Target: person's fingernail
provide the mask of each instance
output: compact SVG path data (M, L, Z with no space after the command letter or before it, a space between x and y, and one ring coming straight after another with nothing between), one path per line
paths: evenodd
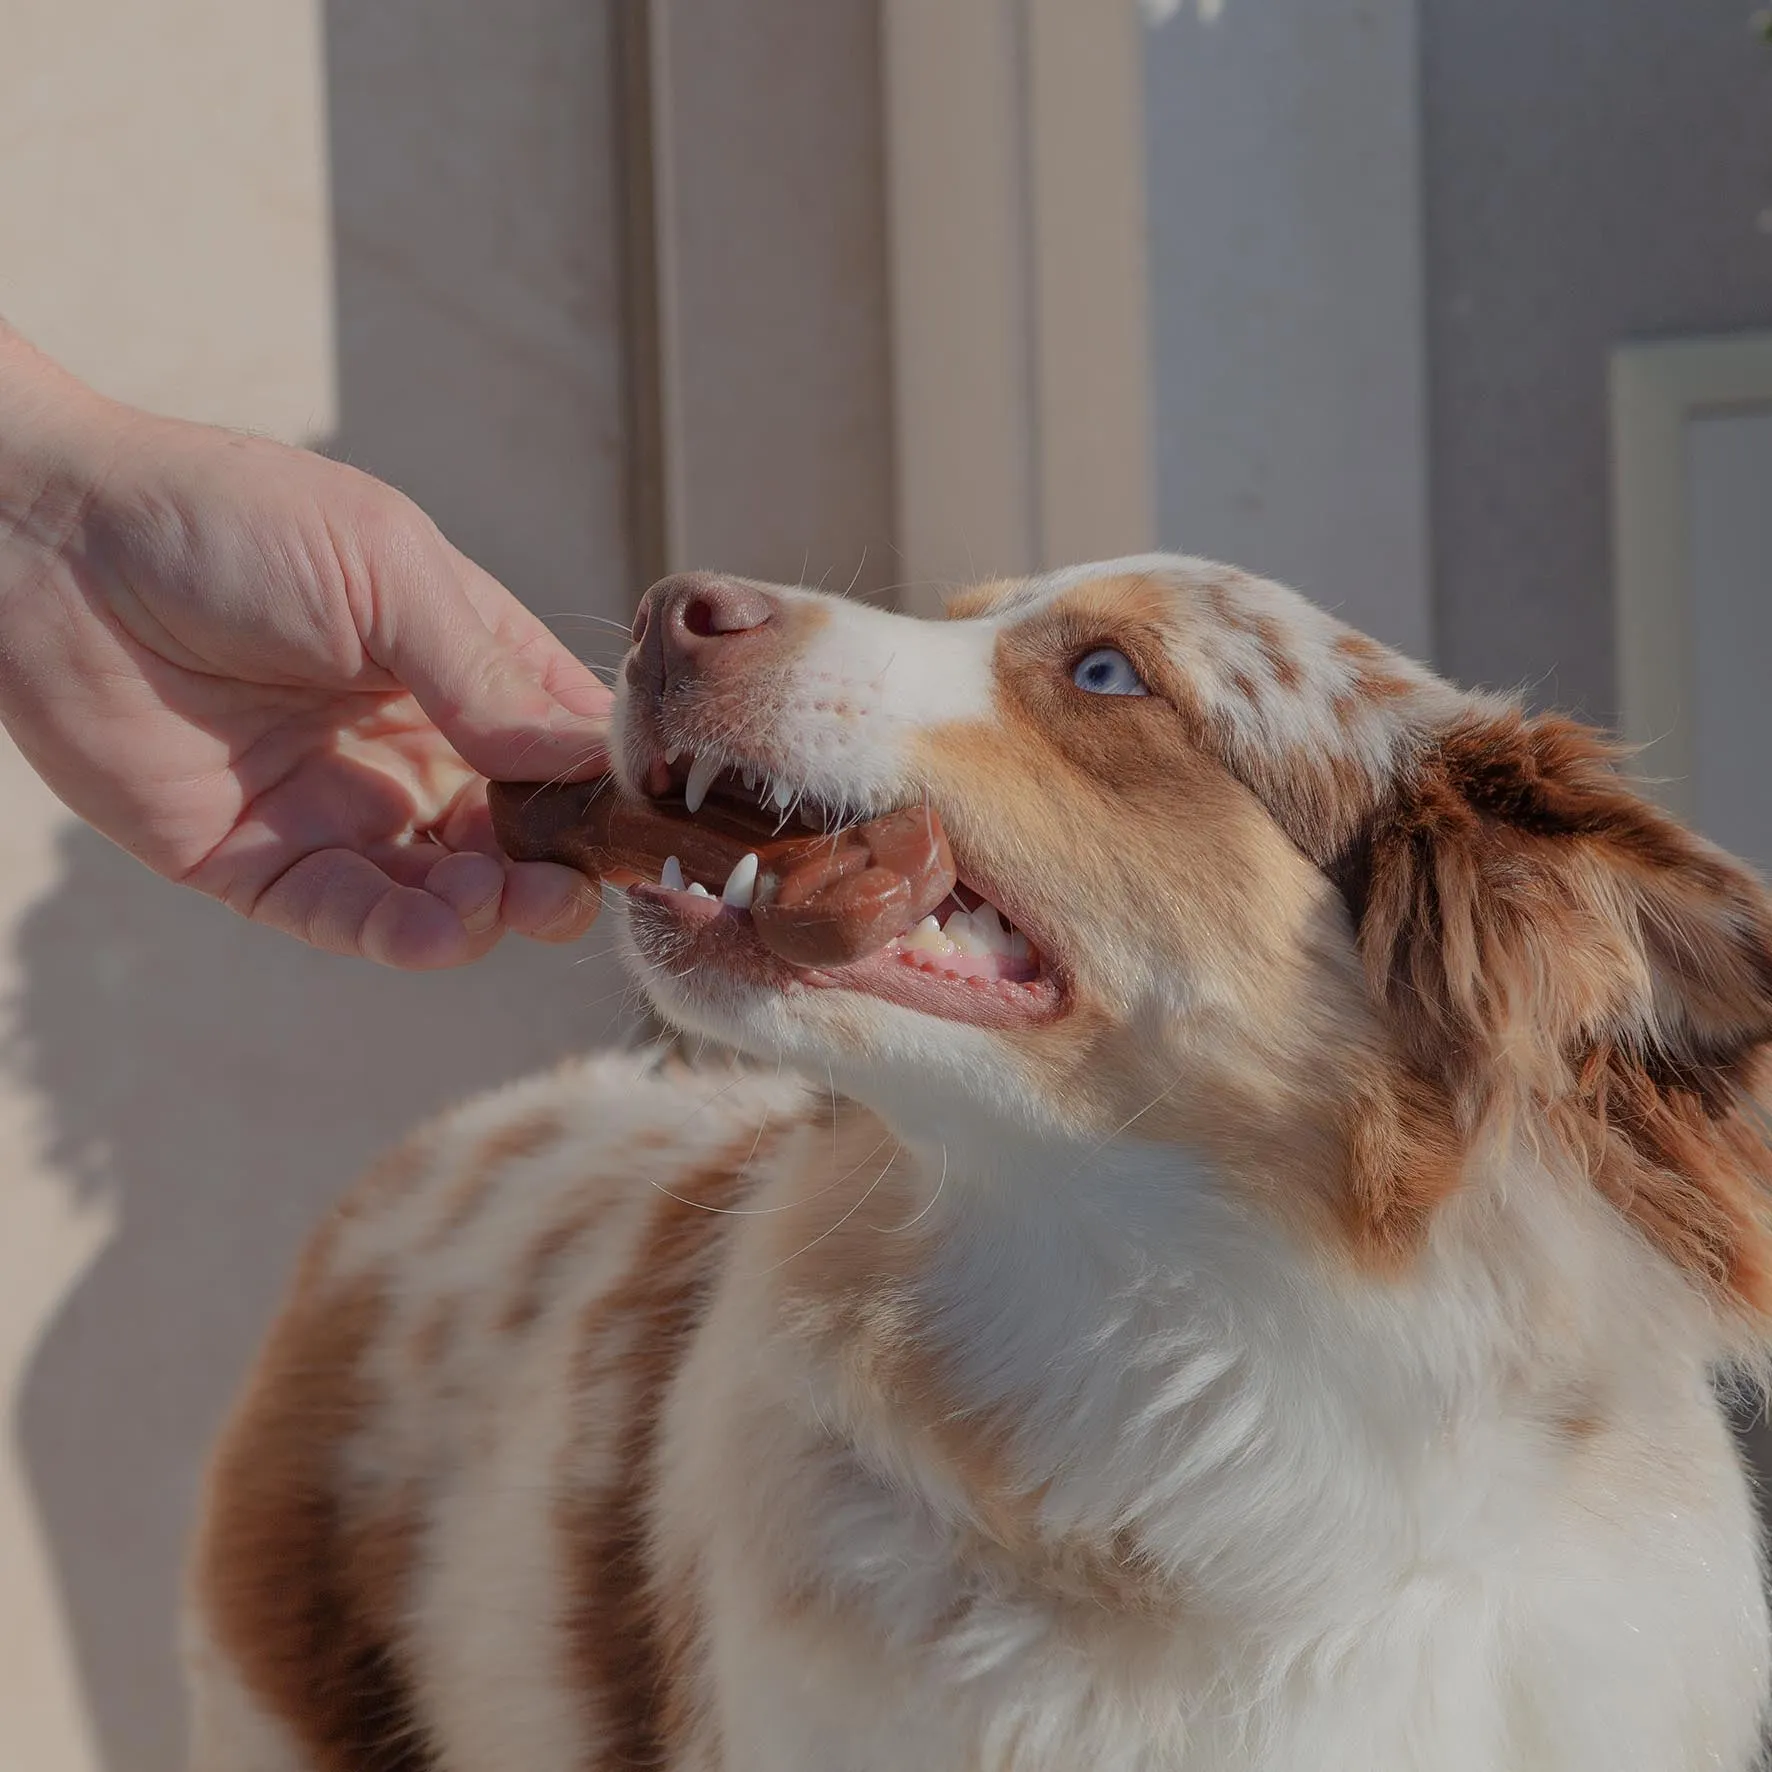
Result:
M469 934L478 935L488 931L497 923L500 907L500 896L496 893L481 904L471 909L460 912L462 923Z
M504 880L502 868L494 859L463 851L448 857L432 870L426 882L427 889L450 906L470 936L487 933L498 923Z
M575 893L566 899L556 913L538 926L535 933L538 938L545 939L558 936L577 929L580 924L587 924L600 906L600 890L593 887Z

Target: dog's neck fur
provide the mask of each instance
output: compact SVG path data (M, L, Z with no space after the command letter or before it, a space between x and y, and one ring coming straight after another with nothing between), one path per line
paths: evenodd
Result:
M815 1436L835 1431L870 1466L942 1521L1050 1571L1068 1588L1080 1563L1166 1615L1173 1607L1264 1633L1279 1619L1336 1630L1394 1597L1410 1565L1462 1569L1474 1580L1518 1543L1525 1509L1548 1531L1568 1500L1558 1476L1602 1406L1615 1431L1696 1402L1705 1382L1700 1337L1682 1289L1663 1281L1584 1190L1506 1169L1532 1160L1518 1152L1488 1152L1420 1270L1386 1290L1327 1271L1331 1257L1295 1246L1264 1216L1239 1206L1198 1157L1126 1135L1095 1143L1046 1139L1008 1123L945 1115L926 1099L917 1113L847 1109L838 1139L813 1136L807 1160L766 1193L751 1272L794 1351L787 1403ZM878 1150L878 1160L833 1196L832 1180ZM874 1199L845 1219L855 1191L877 1174Z

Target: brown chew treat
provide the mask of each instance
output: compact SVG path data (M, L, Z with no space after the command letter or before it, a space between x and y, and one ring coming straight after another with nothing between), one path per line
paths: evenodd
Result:
M807 967L845 964L877 951L933 910L954 889L956 874L946 838L932 809L910 807L827 836L801 830L779 835L758 816L709 802L693 817L681 803L630 798L608 778L560 786L494 782L489 795L495 832L506 853L516 860L551 860L619 881L656 881L667 856L677 856L687 876L717 888L747 851L759 857L759 884L752 908L753 924L764 945L789 962Z
M760 866L780 872L781 886L768 900L753 905L753 918L762 942L785 960L807 966L838 964L875 952L933 910L954 889L956 873L947 842L933 811L914 806L853 827L832 838L814 837L802 845L799 853L772 865L760 855Z

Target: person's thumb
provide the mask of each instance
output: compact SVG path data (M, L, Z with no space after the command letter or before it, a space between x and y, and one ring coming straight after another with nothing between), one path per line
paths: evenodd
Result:
M463 577L436 575L382 614L378 662L407 689L468 765L491 779L531 781L580 778L604 768L611 695L602 683L501 585L462 560Z

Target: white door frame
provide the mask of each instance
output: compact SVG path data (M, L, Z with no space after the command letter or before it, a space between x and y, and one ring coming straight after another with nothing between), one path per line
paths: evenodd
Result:
M1629 344L1614 351L1610 365L1614 573L1621 731L1637 752L1637 766L1665 807L1687 820L1696 812L1692 587L1690 583L1686 429L1693 417L1772 405L1772 331L1729 336Z

